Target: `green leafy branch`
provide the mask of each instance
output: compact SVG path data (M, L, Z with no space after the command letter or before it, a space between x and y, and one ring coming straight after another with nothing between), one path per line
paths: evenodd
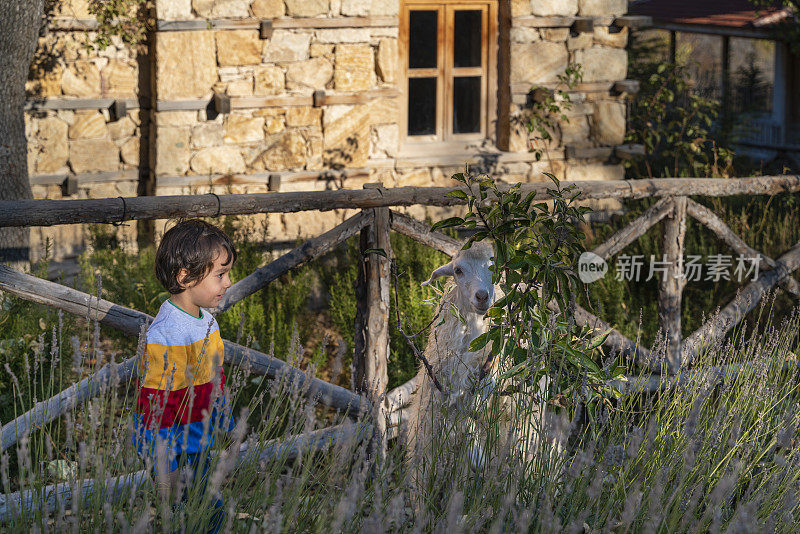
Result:
M505 187L486 175L473 175L467 170L452 177L464 185L446 195L466 201L469 211L465 217L452 217L434 224L434 229L458 226L475 230L463 247L468 249L476 241L491 239L495 246L493 281L502 291L501 296L487 312L490 322L489 330L475 339L468 349L478 351L490 344L490 354L483 368L483 376L495 365L499 366L501 380L514 382L509 386L503 385L496 390L523 391L535 396L541 395L538 384L544 376L548 382L545 400L558 407L575 407L579 402L587 405L591 418L600 402L608 405L620 393L609 383L614 378L624 378L624 368L610 363L604 366L601 346L609 333L598 335L591 328L578 326L574 321L575 295L578 289L577 261L584 249L582 243L585 236L578 226L591 208L575 205L580 193L574 184L564 187L554 175L545 173L555 186L546 190L551 200L536 202L536 191L523 195L520 183Z
M152 8L152 0L90 0L88 8L90 14L94 15L98 22L97 34L94 42L88 45L102 50L110 45L114 36L119 37L123 43L132 46L136 46L146 41L147 33L154 25L149 14Z
M526 115L526 125L528 132L535 135L530 137L530 151L534 153L536 160L540 161L543 154L548 156L547 147L557 126L557 122L569 122L568 116L564 113L572 108L572 103L569 92L583 79L582 65L576 63L572 63L567 66L564 73L557 76L558 86L553 90L540 86L531 87L529 106Z

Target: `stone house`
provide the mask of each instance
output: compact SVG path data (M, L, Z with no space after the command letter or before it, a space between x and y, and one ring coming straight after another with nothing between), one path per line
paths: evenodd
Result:
M62 0L52 13L31 72L27 128L31 180L36 198L111 197L145 194L224 193L360 188L366 182L381 181L386 187L451 184L450 176L468 163L510 182L543 180L543 170L568 180L623 179L618 147L624 141L627 56L625 48L631 22L624 0L156 0L154 26L146 47L135 50L114 39L104 51L87 48L96 27L84 0ZM584 80L572 89L568 121L559 122L542 161L532 152L523 114L534 85L552 89L570 62L582 64ZM342 221L348 213L328 212L264 216L272 238L316 235ZM45 236L54 237L56 258L67 257L82 247L81 232L71 227L33 230L32 256L38 255ZM417 217L440 215L432 208L409 209ZM135 232L135 224L120 230L130 238Z
M748 0L710 0L701 4L668 0L636 0L631 3L631 11L651 18L653 31L669 31L671 59L674 63L677 39L697 35L707 36L713 65L718 73L718 96L723 103L723 108L733 115L734 119L743 123L739 141L741 148L740 152L768 160L783 152L800 162L800 54L791 46L782 24L796 22L797 13L779 3L758 7ZM738 109L734 91L733 64L742 61L743 51L757 44L770 44L772 55L770 68L763 72L768 91L765 109Z

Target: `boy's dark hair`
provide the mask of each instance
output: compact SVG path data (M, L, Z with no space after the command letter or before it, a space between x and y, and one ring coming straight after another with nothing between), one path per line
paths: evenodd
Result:
M199 219L189 219L179 223L164 234L155 256L155 273L158 280L170 294L177 294L193 283L202 280L212 267L218 249L222 248L227 255L223 265L227 265L235 262L237 255L235 248L229 236L215 226ZM183 282L183 287L178 283L177 276L182 268L188 269L188 273Z

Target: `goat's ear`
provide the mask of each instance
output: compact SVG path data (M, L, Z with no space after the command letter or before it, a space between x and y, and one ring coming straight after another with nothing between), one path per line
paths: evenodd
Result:
M433 271L429 279L421 284L422 286L428 285L435 279L444 276L454 276L453 267L452 261Z

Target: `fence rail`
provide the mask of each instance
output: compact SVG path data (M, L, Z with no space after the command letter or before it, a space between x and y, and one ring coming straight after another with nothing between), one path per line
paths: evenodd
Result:
M445 196L453 187L400 187L396 188L370 188L359 190L344 189L325 191L218 195L214 194L196 195L123 197L100 199L0 201L0 227L23 226L47 226L77 223L107 223L146 219L158 219L186 216L206 217L263 213L287 213L312 210L355 209L415 205L450 206L465 204L463 200ZM800 191L800 175L783 175L729 179L689 178L673 178L638 180L562 182L565 184L575 184L582 193L582 199L617 199L700 195L705 196L758 195ZM521 190L525 193L535 191L539 199L549 199L550 182L524 184Z
M172 217L358 208L362 211L326 233L313 238L233 285L215 313L222 313L284 273L327 252L351 236L361 233L360 275L356 290L360 296L356 320L355 393L313 377L280 360L225 340L225 361L254 373L273 377L286 376L297 384L307 398L351 415L372 414L372 449L378 459L385 455L387 438L402 419L401 407L407 405L417 386L413 380L387 393L388 330L389 232L396 231L452 256L462 245L460 241L430 229L428 225L387 208L417 204L444 206L462 204L461 200L444 195L453 188L435 187L382 188L379 184L366 184L363 190L237 195L201 195L170 197L137 197L125 199L0 201L0 226L30 226ZM667 361L656 361L649 351L578 305L575 311L576 323L611 332L605 344L655 374L640 382L644 391L659 390L687 379L687 367L705 348L720 340L752 309L768 290L778 285L794 296L800 295L800 284L789 275L800 267L800 242L775 260L751 248L714 213L687 197L691 195L713 196L768 194L800 191L800 176L778 176L737 179L671 179L607 182L575 182L585 198L660 198L647 210L592 251L607 261L663 220L665 225L663 249L673 261L672 274L679 274L687 216L693 217L738 252L761 257L765 269L716 315L686 338L682 337L680 315L683 282L673 276L659 286L659 321L668 338ZM131 335L139 335L152 318L145 314L0 265L0 291L95 320ZM131 359L108 365L2 427L2 451L30 432L53 420L99 393L109 381L128 381L136 374L136 361ZM523 191L536 191L539 198L547 199L549 183L523 185ZM376 247L386 250L387 258L367 253Z

